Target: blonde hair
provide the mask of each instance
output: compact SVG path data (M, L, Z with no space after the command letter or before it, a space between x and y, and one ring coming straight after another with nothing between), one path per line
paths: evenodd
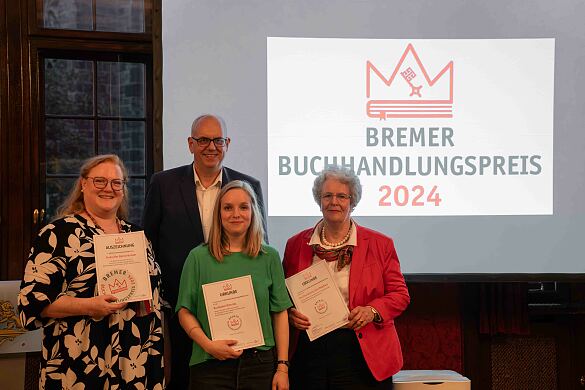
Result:
M92 169L97 166L103 163L108 162L115 164L121 169L123 176L123 180L126 181L128 177L127 170L122 161L116 154L107 154L105 155L98 155L88 159L81 165L79 176L76 180L69 194L65 200L58 208L56 218L60 218L67 215L80 213L85 210L84 197L81 183L83 179L86 179ZM120 206L117 211L117 217L121 219L127 219L129 207L128 202L128 190L125 184L122 191L124 195Z
M217 261L221 262L224 256L230 254L229 247L229 240L222 225L221 216L221 203L223 198L230 190L239 189L245 191L250 198L251 202L251 222L246 233L243 250L244 253L253 258L257 257L262 248L262 241L264 234L262 220L262 216L259 210L257 199L252 187L245 181L236 180L230 182L221 189L214 206L212 222L208 243L210 253Z

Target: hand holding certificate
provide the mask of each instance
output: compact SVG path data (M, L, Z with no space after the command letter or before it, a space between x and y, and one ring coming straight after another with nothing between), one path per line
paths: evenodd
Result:
M113 295L118 298L116 302L133 302L147 300L151 300L152 296L146 248L146 238L143 231L127 233L98 235L94 236L95 261L99 295Z
M321 261L302 271L286 279L286 285L297 310L309 318L311 325L307 330L308 337L312 341L348 323L348 317L349 311L337 286L330 273L325 261Z
M255 298L251 276L247 275L242 277L202 285L203 292L208 318L212 340L224 340L233 339L239 341L231 347L237 350L251 348L264 345L264 338Z

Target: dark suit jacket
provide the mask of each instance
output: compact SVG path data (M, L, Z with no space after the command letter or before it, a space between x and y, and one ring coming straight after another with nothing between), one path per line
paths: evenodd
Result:
M173 311L176 304L180 279L184 262L189 252L204 241L204 237L202 227L196 193L193 166L188 165L156 173L152 178L147 192L142 222L147 237L151 240L155 252L156 260L162 269L163 297L172 305ZM260 182L254 178L231 169L223 167L222 186L233 180L240 180L247 181L252 187L257 197L262 214L264 227L266 232L266 224L263 199Z
M400 344L394 325L394 319L404 311L410 301L409 294L400 267L392 239L378 232L357 225L357 244L352 257L349 280L349 309L359 306L372 306L379 312L383 320L381 324L369 323L356 333L364 358L374 377L379 381L386 379L399 371L403 363ZM299 233L288 240L284 254L283 265L286 277L293 275L310 266L313 260L313 249L308 243L313 233L314 227ZM290 342L291 358L298 340L299 331L291 327Z

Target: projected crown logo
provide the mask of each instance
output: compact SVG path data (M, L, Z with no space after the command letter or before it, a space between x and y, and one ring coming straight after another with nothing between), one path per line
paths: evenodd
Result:
M366 96L367 100L366 111L368 117L383 120L390 118L453 118L453 61L449 61L432 79L421 61L413 45L409 43L394 69L390 71L377 66L371 61L366 61Z
M231 283L227 282L229 283L225 283L223 286L223 290L226 291L231 290L232 288L232 287Z
M124 243L124 239L121 237L116 237L114 240L115 244L122 244Z
M124 291L128 289L126 280L123 280L121 283L116 277L113 284L108 284L111 293L114 294Z

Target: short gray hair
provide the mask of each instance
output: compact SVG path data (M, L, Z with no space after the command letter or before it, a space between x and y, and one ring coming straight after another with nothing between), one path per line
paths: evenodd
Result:
M315 178L312 190L314 199L319 206L321 205L321 198L323 185L327 179L333 179L349 186L351 198L350 201L350 206L352 210L355 208L361 199L362 193L362 189L359 178L352 170L334 165L327 165Z
M227 129L226 124L223 118L218 115L212 114L203 114L196 118L193 122L191 126L191 134L193 134L194 129L196 129L199 125L201 121L212 118L218 121L220 125L222 132L223 137L227 137Z

